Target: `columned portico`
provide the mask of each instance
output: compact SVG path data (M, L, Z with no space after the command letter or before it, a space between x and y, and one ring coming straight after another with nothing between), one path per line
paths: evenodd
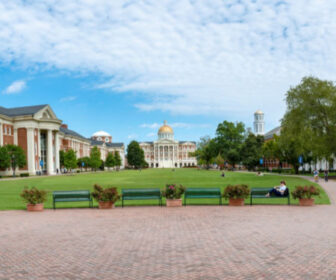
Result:
M55 165L57 166L55 166L58 173L60 171L60 167L59 154L59 150L60 146L59 141L59 133L57 132L55 132Z
M47 171L48 175L54 174L55 173L53 163L53 147L52 130L48 129L50 130L47 130Z
M35 166L35 159L34 140L34 128L27 128L27 161L28 171L31 175L35 175L36 171Z

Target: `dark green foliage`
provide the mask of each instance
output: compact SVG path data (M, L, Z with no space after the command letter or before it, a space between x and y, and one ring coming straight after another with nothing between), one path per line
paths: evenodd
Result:
M184 193L186 189L185 187L181 185L177 186L176 184L166 184L165 190L162 191L162 196L168 199L180 199Z
M254 169L259 165L259 161L262 156L262 148L264 141L264 137L262 136L255 136L254 134L250 133L246 139L244 141L241 148L240 155L241 156L243 165L249 170L253 170Z
M20 177L29 177L29 173L22 173L21 172Z
M97 146L95 146L91 149L90 154L90 167L92 168L96 171L102 164L101 155L100 151Z
M236 199L237 198L246 198L249 196L250 192L249 188L247 185L241 184L239 185L229 185L225 188L223 193L223 197L227 199L232 198Z
M194 153L190 153L190 156L192 156L196 157L199 164L204 165L205 165L208 170L210 166L210 165L214 160L214 158L216 154L216 148L214 140L207 136L201 138L196 151Z
M139 145L140 144L136 141L131 141L133 142L130 142L127 148L127 156L128 164L135 167L136 168L140 168L143 166L144 166L145 161L144 156L144 152Z
M116 165L115 161L115 157L113 153L111 152L110 151L107 155L105 162L105 166L111 168L109 167L114 167Z
M0 147L0 168L3 169L9 168L11 164L11 159L7 149L5 148L7 147Z
M59 154L60 166L63 167L64 167L64 161L65 151L61 150L60 149Z
M13 176L15 176L15 169L18 168L23 168L26 164L26 157L25 152L20 146L12 145L8 144L10 145L3 146L6 148L10 158L12 170L13 170Z
M218 125L216 132L216 136L215 140L216 146L216 154L221 154L221 156L233 166L241 160L240 151L242 144L244 140L245 128L242 122L233 123L233 122L224 121Z
M87 169L90 165L90 158L88 157L81 157L83 158L79 158L77 161L77 166L81 168L83 167L82 164L83 163L84 163L84 167L87 171Z
M319 196L320 194L320 190L314 186L296 186L294 191L291 192L292 195L294 199L308 198L309 199L313 196Z
M293 164L297 172L297 156L302 155L305 162L309 163L322 158L329 160L331 159L336 149L336 87L334 82L323 80L313 77L304 77L299 85L290 89L287 93L286 97L287 107L287 111L282 121L282 129L280 138L281 148L287 150L284 156L287 162Z
M119 168L120 167L122 163L122 158L121 160L120 153L117 151L115 151L114 155L115 165L117 168L118 170Z
M68 151L64 153L64 167L71 170L72 169L76 168L77 166L76 152L74 150L70 149Z
M26 203L35 205L36 204L44 203L47 199L47 192L43 190L40 190L35 187L32 187L30 190L28 187L24 187L24 188L20 195L24 200Z
M101 202L110 202L114 203L118 200L120 199L120 195L118 193L117 188L114 187L104 188L97 184L95 184L94 187L94 191L92 192L92 196L96 201Z

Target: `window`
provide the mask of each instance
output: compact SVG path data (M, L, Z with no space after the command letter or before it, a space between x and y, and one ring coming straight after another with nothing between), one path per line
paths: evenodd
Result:
M101 137L98 137L97 140L100 141L102 140Z
M8 134L11 135L11 127L9 127L9 131Z
M7 126L4 126L4 134L7 135Z
M105 141L105 142L109 142L109 140L106 136Z

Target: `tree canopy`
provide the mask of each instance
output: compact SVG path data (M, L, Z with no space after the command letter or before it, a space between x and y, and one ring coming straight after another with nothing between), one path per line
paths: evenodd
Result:
M110 168L115 166L115 157L113 153L112 152L108 152L105 162L105 166L106 166Z
M242 159L242 162L244 165L248 170L252 170L257 166L259 165L259 161L263 154L263 149L262 149L264 141L264 137L260 135L257 136L251 133L250 133L245 140L241 146L240 155Z
M201 138L196 150L193 154L192 152L191 155L196 157L199 164L204 165L205 165L208 170L209 168L211 163L213 162L215 155L216 150L215 149L215 142L208 136L206 136Z
M26 164L26 157L25 152L20 146L8 144L9 145L4 146L6 149L8 153L10 160L11 164L10 165L12 168L13 172L13 176L15 176L15 169L18 168L23 168Z
M90 167L94 169L95 171L102 165L101 154L101 153L97 146L95 146L91 149L90 154Z
M137 141L131 141L128 146L127 149L127 156L128 164L135 167L136 168L140 168L145 165L144 154L144 152Z
M71 170L77 167L77 163L76 152L72 149L70 149L64 153L64 167Z

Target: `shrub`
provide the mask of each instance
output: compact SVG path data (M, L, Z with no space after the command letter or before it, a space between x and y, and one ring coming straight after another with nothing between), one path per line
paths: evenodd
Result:
M314 186L296 186L294 191L291 192L292 195L294 199L299 199L306 198L310 199L313 196L319 196L320 194L320 190Z
M76 170L77 174L78 173L82 172L80 170Z
M165 190L162 191L162 196L163 196L167 199L180 199L182 195L183 195L185 191L185 187L181 185L177 186L176 184L166 184Z
M117 188L113 187L105 188L105 189L97 184L94 185L94 190L92 193L93 198L99 202L110 202L114 203L118 200L120 199L120 195L118 193Z
M249 196L250 190L249 192L249 187L246 185L243 184L239 185L228 185L224 190L223 197L227 199L234 198L234 199L239 198L246 198Z
M22 173L21 172L20 177L29 177L29 173Z
M30 190L28 187L24 187L24 188L21 194L20 195L26 202L26 203L35 205L37 204L44 203L47 199L47 192L43 190L39 190L35 187L32 187Z

